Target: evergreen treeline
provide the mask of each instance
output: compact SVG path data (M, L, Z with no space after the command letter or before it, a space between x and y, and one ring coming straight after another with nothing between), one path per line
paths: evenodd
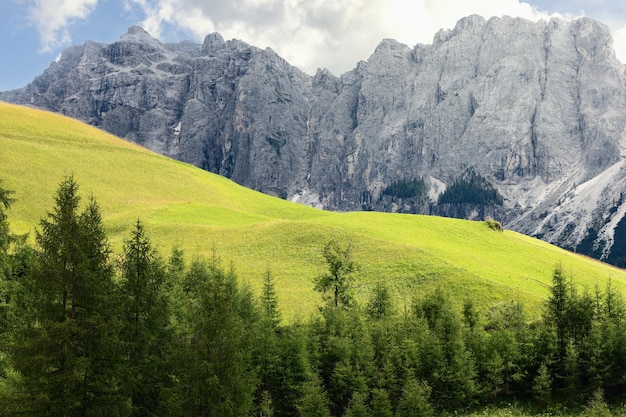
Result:
M408 180L399 180L393 182L383 190L382 195L387 195L399 198L416 198L420 200L426 200L428 196L428 191L425 183L422 178L415 178Z
M483 177L472 168L468 168L461 177L454 181L440 196L438 200L438 204L461 204L466 203L484 205L493 204L498 205L502 205L503 201L502 197L496 189Z
M469 300L459 307L441 288L427 294L416 294L411 307L400 312L383 280L373 288L370 299L360 306L352 296L356 266L350 247L331 240L322 250L328 268L313 283L325 300L318 313L305 322L282 323L271 271L265 271L263 291L258 297L238 282L234 270L222 267L218 258L186 260L176 248L166 260L156 252L140 220L134 226L119 255L113 255L104 232L97 203L92 198L81 212L77 185L70 176L59 185L54 209L41 221L34 248L9 233L6 213L13 199L0 185L0 408L3 416L392 416L421 416L515 400L541 408L556 402L576 407L589 402L597 412L607 409L603 398L622 401L626 386L626 309L622 296L610 285L593 293L580 293L557 266L541 320L531 322L520 302L501 302L481 312Z

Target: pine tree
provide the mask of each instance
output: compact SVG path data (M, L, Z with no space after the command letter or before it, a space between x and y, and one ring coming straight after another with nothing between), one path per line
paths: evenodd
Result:
M548 367L545 363L541 363L539 368L538 373L534 379L532 390L535 399L540 405L545 406L549 403L551 398L552 392L552 378Z
M313 376L310 380L303 385L303 391L302 396L298 403L297 407L300 417L330 417L331 415L328 406L328 400L319 380L318 376Z
M261 400L258 409L258 417L274 417L274 412L272 402L270 394L266 391L263 391L261 395Z
M17 331L10 353L13 367L21 373L23 390L30 400L26 411L29 416L94 416L101 415L116 416L124 413L124 403L119 395L117 374L119 361L118 327L115 315L115 300L114 272L109 259L110 252L97 204L92 197L82 214L78 213L79 203L78 186L72 177L67 177L58 188L55 208L41 224L41 232L37 233L36 264L32 273L25 277L22 301L30 315L24 318L24 326Z
M318 367L320 376L327 391L327 395L330 402L330 410L333 415L339 415L343 414L354 392L368 392L368 383L373 373L373 352L368 329L359 313L354 310L348 310L332 305L326 305L322 311L324 320L317 323L314 332L319 352Z
M263 290L260 299L260 307L261 317L257 327L253 358L255 367L258 369L259 377L259 385L257 395L258 401L262 403L264 399L263 395L271 396L269 398L279 398L282 382L282 367L280 362L279 345L280 341L279 336L280 331L279 327L280 319L280 314L278 310L278 302L274 288L273 277L269 269L265 272Z
M593 394L591 399L587 405L582 415L585 417L610 417L613 415L610 410L604 399L603 393L601 389L597 389Z
M376 388L372 390L371 397L371 417L393 417L393 412L391 404L389 398L388 394L384 389Z
M180 411L186 415L233 416L247 415L252 409L254 393L257 387L256 376L252 365L250 340L252 336L252 330L242 316L248 309L241 306L255 304L245 299L246 295L242 294L232 270L228 273L222 269L215 257L211 264L201 261L194 261L183 279L183 287L189 300L185 306L183 329L185 333L180 335L186 339L178 361L179 372L177 385Z
M265 274L262 293L261 302L263 316L276 330L281 320L279 309L278 311L278 300L275 289L272 273L268 268Z
M0 179L0 284L3 279L9 279L9 270L8 249L12 238L11 236L8 222L7 211L15 200L11 197L12 191L7 190L2 187L2 182Z
M297 404L302 392L304 385L309 381L311 372L310 369L309 355L307 351L308 337L307 333L308 329L307 325L299 323L295 323L280 329L278 344L279 367L276 375L280 383L272 385L272 399L276 416L290 416L297 415Z
M469 403L477 392L476 387L476 367L470 352L466 349L463 331L463 321L459 314L455 311L450 300L441 288L437 288L432 296L427 298L415 307L416 313L428 323L429 331L428 340L420 346L423 356L422 365L425 369L438 402L448 407L458 408Z
M9 405L5 403L5 386L9 365L6 356L7 344L10 331L11 311L11 301L13 289L11 279L11 264L9 254L9 248L12 238L9 228L6 212L14 201L10 196L11 192L2 188L2 182L0 179L0 409L4 408L8 409Z
M418 383L414 376L411 376L407 381L405 385L397 408L396 417L411 417L415 416L426 417L432 416L434 412L429 400L431 392L431 388L424 382Z
M373 293L366 309L368 317L374 320L383 319L393 314L393 306L390 292L386 284L382 281L377 283L373 291Z
M571 284L563 272L561 265L558 265L554 271L553 276L553 284L551 288L551 292L547 304L547 308L545 320L549 325L553 327L556 335L557 347L557 354L558 360L562 367L564 362L568 340L568 312L571 306Z
M125 393L131 400L132 416L155 415L163 398L163 392L170 384L169 378L171 374L169 360L172 344L170 322L169 292L166 267L146 235L144 225L138 220L132 233L131 238L125 241L120 265L121 273L121 306L122 326L121 339L124 349Z
M9 248L12 238L10 231L6 212L10 207L14 201L10 196L12 192L4 189L0 179L0 337L1 339L8 327L10 295L10 269ZM4 367L2 361L0 361L0 376ZM3 349L3 344L0 344L0 349Z
M371 417L371 412L366 403L366 397L363 393L355 392L352 397L348 406L345 413L345 417Z

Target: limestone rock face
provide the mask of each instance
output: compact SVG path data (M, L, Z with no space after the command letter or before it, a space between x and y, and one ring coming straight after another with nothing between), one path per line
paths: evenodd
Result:
M432 44L410 47L389 39L383 40L368 60L359 62L354 69L338 77L322 69L312 77L290 65L270 49L262 50L237 40L226 41L218 34L209 34L202 45L189 42L164 45L139 27L132 27L117 42L107 45L90 42L69 48L45 72L23 89L0 93L1 100L35 106L72 116L163 154L228 177L248 187L310 205L337 210L377 209L455 215L454 207L436 207L436 197L469 167L487 179L505 199L503 208L461 208L457 214L487 213L498 217L507 227L617 262L621 245L626 249L626 222L620 227L626 211L626 161L626 78L624 66L615 58L608 28L590 19L530 22L522 19L469 17L460 20L454 29L437 32ZM431 203L396 200L382 194L393 181L423 178L430 189Z

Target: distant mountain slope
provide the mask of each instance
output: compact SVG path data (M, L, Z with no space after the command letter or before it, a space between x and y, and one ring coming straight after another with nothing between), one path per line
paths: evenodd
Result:
M340 213L323 211L268 196L242 187L224 178L156 154L73 120L46 112L0 103L0 163L3 186L15 191L16 203L9 212L11 226L15 232L31 232L52 207L55 190L64 175L73 174L80 186L83 198L93 195L101 206L105 226L114 245L118 249L138 218L144 222L150 235L165 257L174 246L183 247L188 259L196 255L211 256L214 249L226 264L232 262L240 278L257 290L261 287L264 272L269 268L274 274L281 305L289 317L309 314L321 300L313 290L313 278L324 269L321 250L328 240L336 238L353 244L355 257L360 265L357 278L359 296L366 297L375 282L385 279L401 302L409 302L416 293L440 284L451 290L459 302L470 297L480 306L511 299L522 300L537 313L547 291L553 269L559 262L580 286L592 290L596 284L603 288L610 277L619 289L626 289L626 271L563 250L538 240L511 231L499 232L490 229L485 223L432 216L365 212Z
M626 241L623 193L626 189L623 162L626 137L626 78L623 65L615 58L608 28L590 19L541 21L536 23L521 19L466 17L454 29L437 33L432 44L410 47L385 39L369 59L339 78L321 69L313 78L291 66L270 49L261 50L237 40L224 41L218 33L207 36L203 44L163 44L136 26L111 45L90 42L66 49L57 61L25 88L0 94L0 99L35 106L72 116L163 154L225 176L248 187L280 197L337 210L370 209L429 213L476 218L492 215L515 230L625 265ZM477 207L464 205L436 206L436 197L470 167L491 183L503 195L504 206ZM394 182L410 180L424 178L431 199L394 197L383 193Z

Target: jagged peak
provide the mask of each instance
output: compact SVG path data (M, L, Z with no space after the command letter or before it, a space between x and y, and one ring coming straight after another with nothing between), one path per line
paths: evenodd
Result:
M457 32L465 30L472 28L478 28L484 26L487 22L485 18L477 14L473 14L465 17L458 20L453 31Z
M142 27L137 25L133 25L128 28L127 32L120 37L118 41L145 42L160 44L159 40L153 37Z
M128 28L126 34L131 35L137 35L137 34L141 35L150 36L150 34L142 27L137 25L133 25Z
M224 39L219 33L215 32L206 36L203 43L202 50L203 53L208 54L215 52L223 47L225 43Z
M374 53L385 51L397 51L401 50L402 51L411 49L407 45L400 42L394 39L390 38L384 38L377 46Z

